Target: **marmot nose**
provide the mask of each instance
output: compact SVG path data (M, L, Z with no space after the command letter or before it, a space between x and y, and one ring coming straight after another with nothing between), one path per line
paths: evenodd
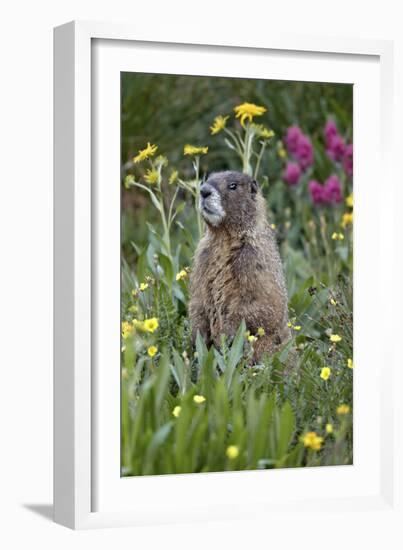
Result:
M211 187L207 184L203 184L200 189L200 193L203 198L206 198L212 194L212 192Z

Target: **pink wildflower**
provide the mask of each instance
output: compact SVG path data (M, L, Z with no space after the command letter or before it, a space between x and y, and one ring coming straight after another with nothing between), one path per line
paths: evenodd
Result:
M283 176L284 181L290 185L294 185L298 184L301 174L301 169L299 165L297 163L293 162L288 162L285 170Z

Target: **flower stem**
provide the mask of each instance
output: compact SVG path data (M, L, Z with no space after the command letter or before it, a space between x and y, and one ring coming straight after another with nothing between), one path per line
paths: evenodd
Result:
M265 149L266 147L266 141L263 141L261 144L261 148L258 156L254 173L254 179L257 179L260 167L261 160Z
M195 190L195 206L197 221L199 239L201 238L203 231L203 225L200 211L199 207L200 195L200 177L199 173L200 169L200 157L196 155L194 164L195 172L196 183Z

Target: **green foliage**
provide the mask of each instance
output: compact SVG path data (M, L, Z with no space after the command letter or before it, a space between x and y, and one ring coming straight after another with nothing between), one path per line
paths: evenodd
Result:
M312 204L306 187L310 178L325 179L334 171L342 182L344 198L352 192L352 181L327 157L321 132L328 115L334 115L344 136L351 139L352 99L351 86L153 75L122 75L122 163L123 167L122 216L122 398L122 475L140 475L351 464L353 449L352 434L353 350L352 285L352 224L343 224L343 214L352 210L344 203L321 209ZM206 171L229 168L256 172L268 204L269 220L276 228L287 281L292 339L283 349L253 365L253 342L249 342L243 322L231 343L223 337L220 347L208 349L200 334L192 346L187 315L189 267L204 225L197 211L199 180ZM288 186L281 180L285 161L277 154L288 125L299 123L315 145L315 164L303 174L298 186ZM268 108L263 120L277 136L262 142L254 126L241 127L233 116L233 105L251 100ZM217 114L231 115L225 135L211 136L208 128ZM130 159L149 142L158 144L158 152L138 164ZM209 147L209 153L183 157L183 146L187 143ZM169 162L158 153L169 153Z

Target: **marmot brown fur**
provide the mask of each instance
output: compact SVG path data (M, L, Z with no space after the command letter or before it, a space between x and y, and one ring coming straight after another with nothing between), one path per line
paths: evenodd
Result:
M282 266L274 232L268 224L266 218L266 204L257 182L245 174L232 171L212 173L200 189L200 210L207 225L206 232L198 244L191 276L191 296L189 310L193 339L199 330L208 345L220 346L220 336L224 334L233 338L243 318L251 334L256 334L259 327L263 327L265 335L258 338L254 345L254 361L258 361L264 352L273 353L279 345L290 339L290 330L288 326L287 296Z

